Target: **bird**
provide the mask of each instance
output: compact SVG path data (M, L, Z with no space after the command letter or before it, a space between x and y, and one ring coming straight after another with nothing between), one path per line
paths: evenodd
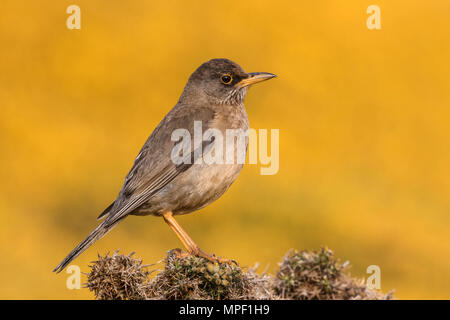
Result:
M247 73L241 66L231 60L221 58L210 60L200 65L190 76L178 101L157 126L146 141L135 159L132 167L125 179L116 199L98 217L101 222L88 236L71 251L53 271L59 273L76 258L95 242L112 230L117 224L130 215L141 216L152 215L163 219L175 233L187 251L178 254L199 256L215 262L222 263L228 261L202 251L175 219L174 216L186 214L196 211L212 203L225 193L238 176L243 166L240 161L216 161L207 163L200 158L207 153L220 155L224 149L219 145L220 139L216 139L217 134L227 135L227 130L240 130L245 131L249 129L249 123L244 103L244 99L251 85L276 77L274 73L262 72ZM201 127L202 132L215 132L207 139L195 144L196 125ZM173 132L180 129L187 134L184 144L173 138ZM244 160L247 149L249 136L245 137ZM183 161L174 161L174 154L182 157ZM186 141L195 145L190 151L184 147L189 146ZM182 150L186 150L186 155L182 155ZM224 158L227 150L222 154Z

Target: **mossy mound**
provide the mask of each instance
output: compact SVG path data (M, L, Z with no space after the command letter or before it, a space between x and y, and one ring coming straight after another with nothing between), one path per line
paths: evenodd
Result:
M165 268L153 280L150 289L150 296L155 299L234 299L267 299L271 297L260 290L269 279L266 277L257 275L253 270L249 269L244 271L236 264L223 264L213 263L204 258L192 256L181 258L177 256L174 252L170 252L165 262Z
M255 273L255 268L242 268L235 264L223 264L213 263L204 258L192 256L180 257L177 250L169 251L167 258L161 261L165 269L148 271L148 266L142 264L141 260L134 259L131 254L127 256L119 255L117 251L111 256L106 255L93 262L86 286L94 293L97 299L195 299L240 300L285 299L296 300L319 299L393 299L392 293L384 294L376 290L369 289L362 281L351 277L346 273L349 263L340 263L333 255L332 251L324 248L319 251L291 251L286 254L275 276ZM150 279L150 273L157 272L156 276Z
M351 277L345 272L348 268L348 262L340 263L334 256L332 251L323 247L319 252L303 251L291 251L286 254L275 277L273 287L274 291L282 299L307 300L316 299L339 300L349 300L347 299L359 300L363 299L376 300L392 299L392 292L385 295L375 290L370 289L364 284L362 280L359 281Z
M93 264L89 266L92 271L87 275L88 279L85 285L89 290L94 292L96 299L103 300L139 300L148 299L148 295L149 277L150 272L146 270L148 266L143 265L141 260L136 259L132 257L134 252L127 256L118 254L116 250L110 257L107 253L104 257L98 255L98 260L92 262Z

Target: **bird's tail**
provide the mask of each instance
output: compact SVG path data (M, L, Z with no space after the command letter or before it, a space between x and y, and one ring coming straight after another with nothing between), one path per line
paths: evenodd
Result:
M77 247L72 250L69 254L53 271L58 273L62 271L69 263L77 257L96 241L101 238L114 228L121 219L110 224L109 224L107 220L103 221L96 229L91 232L85 240L80 243Z

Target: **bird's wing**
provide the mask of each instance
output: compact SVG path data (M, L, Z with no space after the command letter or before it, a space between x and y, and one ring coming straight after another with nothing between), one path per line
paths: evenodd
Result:
M105 221L108 224L112 224L125 216L145 203L155 194L163 188L180 174L190 168L194 162L177 164L172 161L171 156L172 150L177 142L170 139L173 131L180 128L188 130L191 136L192 141L194 137L194 121L201 121L203 132L209 128L216 115L213 109L206 107L183 107L177 104L160 123L146 142L136 158L132 168L126 177L124 184ZM214 140L203 142L203 149ZM191 155L191 160L194 160Z
M101 219L108 214L109 214L109 213L113 207L115 203L115 202L111 203L97 218L99 220Z

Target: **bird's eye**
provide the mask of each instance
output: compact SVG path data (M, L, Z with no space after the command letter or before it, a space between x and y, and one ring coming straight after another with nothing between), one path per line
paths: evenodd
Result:
M223 74L225 75L222 75L220 79L221 79L221 82L228 85L229 84L232 82L232 76L228 74Z

